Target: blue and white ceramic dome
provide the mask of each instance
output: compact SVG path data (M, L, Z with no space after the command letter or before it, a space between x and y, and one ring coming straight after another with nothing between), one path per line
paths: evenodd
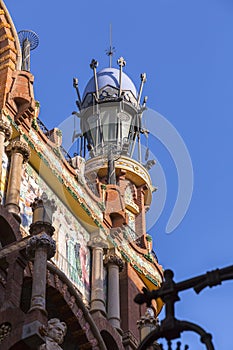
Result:
M99 90L106 86L111 86L119 89L119 69L113 68L105 68L103 69L97 73L98 86ZM136 98L137 95L137 91L135 86L131 79L123 72L122 73L122 81L121 86L122 90L124 90L131 91ZM95 92L95 82L94 77L92 77L87 84L83 94L83 100L87 94Z

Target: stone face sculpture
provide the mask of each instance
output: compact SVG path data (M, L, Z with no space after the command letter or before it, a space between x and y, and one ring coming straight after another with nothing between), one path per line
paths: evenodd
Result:
M46 343L40 346L39 350L63 350L60 346L63 342L67 329L66 323L62 322L59 319L55 318L54 319L50 319L48 322L48 326L46 336Z

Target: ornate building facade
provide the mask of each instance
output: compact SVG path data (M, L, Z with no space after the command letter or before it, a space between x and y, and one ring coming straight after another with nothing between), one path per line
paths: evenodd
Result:
M138 93L133 83L123 71L124 62L122 58L118 60L119 68L107 68L100 72L96 71L96 62L92 61L93 76L88 83L81 100L76 80L74 84L77 91L81 134L78 141L80 145L79 154L71 157L61 147L62 137L60 129L47 130L39 118L39 103L35 100L33 87L34 80L21 49L19 37L6 7L0 0L0 192L1 196L0 213L0 348L4 350L37 349L93 349L130 350L136 349L145 329L147 319L153 325L154 317L145 315L145 308L136 305L132 299L144 287L156 290L162 281L162 269L152 251L152 238L147 234L145 214L151 203L153 188L148 171L139 159L133 157L135 146L140 148L139 135L146 132L141 127L141 116L144 107L140 104L141 92L145 76L141 75L141 87ZM163 303L153 303L155 317L159 312Z

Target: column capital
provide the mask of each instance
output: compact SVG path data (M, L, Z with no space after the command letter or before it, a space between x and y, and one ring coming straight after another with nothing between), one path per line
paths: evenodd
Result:
M55 229L53 225L49 223L45 222L35 222L30 225L29 231L32 236L35 236L42 233L43 232L50 236L53 236Z
M105 258L104 262L106 265L110 264L117 265L119 268L120 273L122 271L124 267L124 263L122 259L118 256L115 254L108 254Z
M56 250L56 243L50 236L45 233L42 233L42 234L35 236L31 237L28 242L26 248L26 253L29 259L29 260L33 260L35 256L35 253L38 248L44 248L47 252L47 259L48 259L52 258L55 254Z
M11 125L7 122L3 120L0 120L0 132L3 132L5 136L5 141L9 140L11 137L12 133L12 129Z
M12 140L8 145L6 148L6 152L8 156L8 157L15 153L20 153L23 157L23 162L25 163L29 160L30 156L30 149L26 143L20 140Z
M88 246L92 248L100 248L107 249L108 247L108 243L107 239L102 232L97 232L99 233L94 233L91 237L88 243Z

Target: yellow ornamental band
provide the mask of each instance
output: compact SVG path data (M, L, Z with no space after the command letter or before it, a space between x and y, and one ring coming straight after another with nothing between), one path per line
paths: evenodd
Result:
M11 25L10 24L6 22L2 22L1 24L0 22L0 29L3 28L11 28Z
M0 41L2 41L6 39L7 39L14 42L15 40L13 36L6 34L5 34L0 37Z
M10 46L10 45L6 45L8 46L2 48L1 50L0 48L0 55L6 51L9 50L13 51L16 55L17 53L17 49L13 47Z
M9 59L14 63L16 63L16 59L14 56L13 58L11 54L9 54L1 58L0 59L0 63L1 63L7 60L8 59Z
M5 64L1 66L0 65L0 70L2 70L6 68L11 68L9 69L15 70L15 64L11 62Z

